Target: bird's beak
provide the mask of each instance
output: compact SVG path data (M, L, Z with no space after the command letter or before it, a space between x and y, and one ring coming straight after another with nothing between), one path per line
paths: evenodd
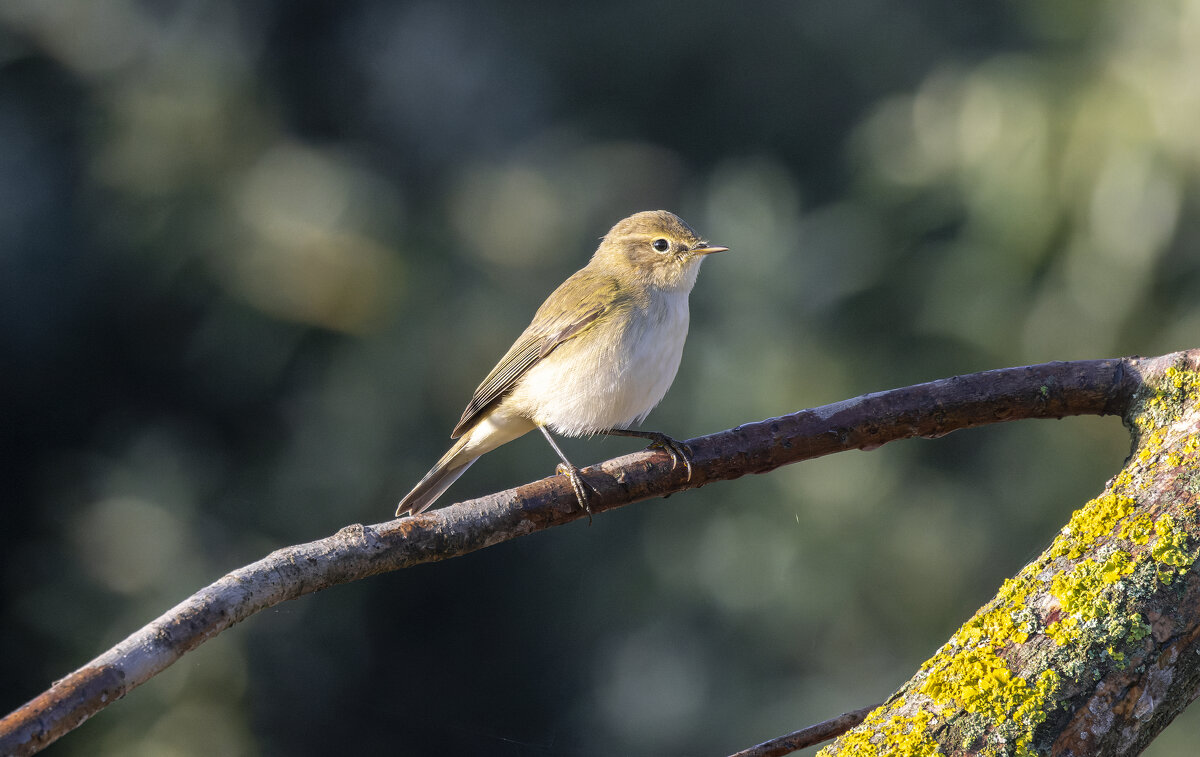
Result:
M691 256L697 257L720 252L728 251L729 247L717 246L710 246L705 243L705 246L697 247L690 250Z

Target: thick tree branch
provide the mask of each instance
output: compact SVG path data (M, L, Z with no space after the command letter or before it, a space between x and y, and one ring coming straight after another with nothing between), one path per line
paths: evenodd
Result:
M1143 382L1124 418L1134 434L1135 446L1123 470L1110 481L1102 494L1077 510L1047 550L1010 580L891 699L821 753L825 755L1034 755L1130 755L1140 753L1200 692L1200 350L1129 364Z
M418 516L371 526L353 525L319 541L282 549L211 584L0 721L0 754L31 754L43 748L216 634L261 610L320 589L396 569L452 557L582 517L567 479L558 476ZM596 513L644 500L844 450L873 449L895 439L937 437L957 429L1027 418L1056 418L1085 414L1118 414L1127 410L1147 362L1133 358L1048 364L990 371L881 392L736 428L688 441L693 451L693 476L688 482L682 467L672 470L667 452L647 449L581 471L596 490L589 502ZM1180 359L1178 354L1148 362L1153 365Z

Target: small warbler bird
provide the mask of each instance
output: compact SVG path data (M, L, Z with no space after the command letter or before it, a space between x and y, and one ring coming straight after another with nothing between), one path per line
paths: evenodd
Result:
M689 325L688 297L704 257L729 248L710 245L678 216L661 210L637 213L617 223L602 240L589 263L559 286L537 311L531 323L477 389L450 437L459 439L398 505L396 516L424 511L481 455L536 428L542 432L563 463L556 470L568 476L581 506L589 512L586 490L578 469L562 453L550 432L573 437L597 434L642 437L670 452L674 466L682 459L691 477L690 449L662 433L633 430L664 397L677 372Z

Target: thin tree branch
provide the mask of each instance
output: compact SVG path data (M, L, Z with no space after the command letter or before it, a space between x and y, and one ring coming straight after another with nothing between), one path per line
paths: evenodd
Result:
M862 722L870 712L881 705L876 704L846 713L791 733L784 735L730 755L730 757L779 757L839 736Z
M557 476L422 515L371 526L352 525L325 539L278 550L261 560L232 572L192 596L0 721L0 754L32 755L216 634L266 608L321 589L384 572L449 558L583 517L567 479ZM673 470L668 452L647 449L582 470L595 491L589 502L595 513L719 481L770 471L783 465L851 449L873 449L897 439L940 436L958 429L1012 420L1123 413L1139 384L1137 358L1053 363L989 371L872 394L739 427L688 441L693 453L693 474L689 483L682 467Z

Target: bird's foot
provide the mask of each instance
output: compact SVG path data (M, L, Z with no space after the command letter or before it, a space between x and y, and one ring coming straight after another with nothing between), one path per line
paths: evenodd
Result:
M588 514L590 526L592 520L592 511L590 507L588 494L587 490L592 487L585 482L576 466L565 462L559 464L556 468L556 472L566 476L569 480L580 506Z
M650 448L661 448L668 452L672 459L672 471L676 468L681 459L686 468L688 482L692 477L692 451L688 445L660 432L644 432L647 438L651 440Z
M663 449L669 453L672 459L672 472L682 459L687 472L687 482L691 480L693 471L692 460L692 451L688 445L662 433L658 432L617 428L602 432L606 434L647 439L651 441L650 448L658 448Z

